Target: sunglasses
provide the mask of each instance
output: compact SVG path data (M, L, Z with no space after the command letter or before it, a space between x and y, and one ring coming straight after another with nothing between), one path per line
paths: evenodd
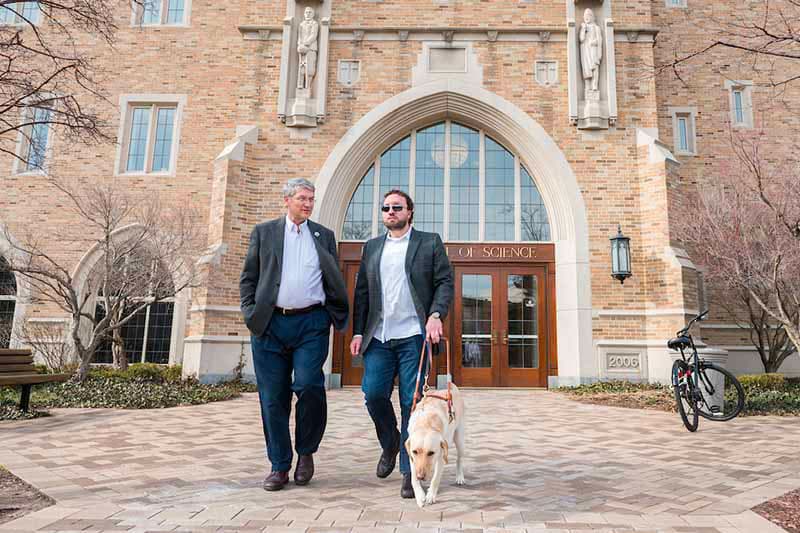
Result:
M388 212L391 210L390 209L395 212L399 212L405 209L405 206L396 204L390 206L388 205L383 205L381 208L382 212Z

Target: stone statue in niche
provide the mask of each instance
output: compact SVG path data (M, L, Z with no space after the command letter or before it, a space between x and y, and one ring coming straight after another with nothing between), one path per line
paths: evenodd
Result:
M587 8L584 13L584 20L581 26L579 35L580 45L580 55L582 71L582 77L584 81L585 97L586 100L599 100L599 89L600 67L603 51L602 35L600 27L596 24L594 14L591 8Z
M304 19L299 26L297 48L299 59L299 64L297 82L297 88L309 90L311 88L313 79L316 73L316 67L318 47L319 24L314 18L315 14L313 8L309 6L304 9Z

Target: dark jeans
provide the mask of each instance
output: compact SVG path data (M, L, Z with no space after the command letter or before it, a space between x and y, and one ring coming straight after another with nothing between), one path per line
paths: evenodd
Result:
M318 309L307 313L290 316L274 314L264 335L260 337L251 336L251 343L261 409L262 422L267 448L268 457L274 471L288 471L292 463L292 448L289 426L293 390L297 397L295 420L295 450L300 455L314 454L317 450L326 428L327 410L323 365L328 355L329 337L331 321L326 309Z
M423 341L422 334L407 338L390 340L385 343L373 338L364 355L364 370L362 385L368 411L374 423L379 441L384 450L392 449L400 437L400 473L410 473L410 466L405 444L419 362ZM396 415L391 400L395 376L399 377L399 391L401 410L401 427L398 435ZM419 383L421 391L423 383ZM423 378L425 369L423 366Z

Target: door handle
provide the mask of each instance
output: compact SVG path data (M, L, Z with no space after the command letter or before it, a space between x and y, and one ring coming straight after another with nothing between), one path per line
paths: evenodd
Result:
M497 332L495 329L491 334L491 343L494 345L498 344L497 343Z
M508 343L508 335L505 330L503 330L501 331L502 337L502 343L503 345L507 345Z

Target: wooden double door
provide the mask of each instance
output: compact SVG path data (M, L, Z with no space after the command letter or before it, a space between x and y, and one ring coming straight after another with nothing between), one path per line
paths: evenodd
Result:
M473 254L461 258L447 246L454 272L455 292L450 312L444 323L444 332L451 342L451 363L454 382L459 385L482 387L547 387L547 375L555 370L554 315L554 277L551 263L516 262L510 261L475 262ZM352 323L344 333L337 333L334 340L334 372L341 372L343 385L360 385L363 371L363 359L349 355L349 344L352 337ZM352 303L360 255L346 249L351 243L344 243L341 252L346 282ZM438 373L443 374L447 371L444 358L439 358Z

